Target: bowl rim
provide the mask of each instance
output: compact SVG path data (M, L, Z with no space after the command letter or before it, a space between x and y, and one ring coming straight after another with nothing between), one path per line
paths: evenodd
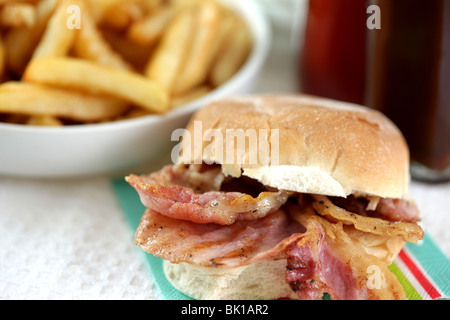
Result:
M269 52L272 39L272 34L269 20L260 4L255 0L248 0L244 1L234 0L218 0L238 10L250 29L253 37L253 47L249 56L243 66L226 82L200 98L162 114L155 114L134 118L101 123L74 125L70 125L58 127L49 127L19 124L4 123L0 122L0 131L7 132L17 132L34 134L59 133L81 133L85 134L91 132L105 131L121 129L152 124L166 118L174 118L191 114L207 102L214 100L224 91L228 91L234 87L239 87L240 83L245 82L248 76L253 74L258 71L265 61Z

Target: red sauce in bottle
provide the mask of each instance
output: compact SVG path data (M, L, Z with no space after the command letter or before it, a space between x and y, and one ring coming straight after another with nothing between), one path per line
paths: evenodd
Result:
M409 145L412 163L412 177L431 181L450 180L450 0L378 0L372 2L381 8L381 29L368 31L369 43L367 88L367 105L381 111L394 121L403 133ZM419 164L419 171L414 169Z
M367 0L310 0L304 36L304 42L300 64L301 86L301 92L360 104L364 103L365 75L365 64L367 4Z

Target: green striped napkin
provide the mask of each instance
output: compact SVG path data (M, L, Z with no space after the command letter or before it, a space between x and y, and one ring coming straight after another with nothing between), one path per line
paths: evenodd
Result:
M418 244L407 243L398 256L389 268L397 277L404 288L406 296L408 300L423 300L442 299L450 297L450 262L431 238L426 234L424 238ZM112 183L114 191L123 209L127 222L133 231L137 229L141 217L145 210L145 208L141 203L137 192L122 179L114 179ZM162 259L146 253L142 251L143 256L150 272L162 298L168 300L184 300L191 299L174 288L167 280L164 275L162 268Z

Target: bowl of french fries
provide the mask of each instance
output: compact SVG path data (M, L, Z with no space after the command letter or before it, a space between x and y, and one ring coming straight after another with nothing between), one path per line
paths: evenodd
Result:
M223 97L251 92L270 48L270 28L256 0L7 0L0 3L0 174L45 177L58 177L100 174L129 170L153 159L170 144L173 130L184 127L193 111L211 101Z

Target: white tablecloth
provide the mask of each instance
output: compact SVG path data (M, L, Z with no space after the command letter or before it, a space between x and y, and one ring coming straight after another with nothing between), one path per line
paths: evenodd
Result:
M19 179L12 177L0 177L0 299L160 299L152 282L140 251L133 243L134 230L130 229L125 220L120 206L114 194L108 177L68 180ZM432 186L413 182L411 186L411 197L415 199L421 211L424 226L432 237L440 246L446 255L450 258L450 184ZM297 90L297 70L295 63L296 54L291 45L289 34L280 34L275 29L274 46L257 88L257 92L292 92Z

